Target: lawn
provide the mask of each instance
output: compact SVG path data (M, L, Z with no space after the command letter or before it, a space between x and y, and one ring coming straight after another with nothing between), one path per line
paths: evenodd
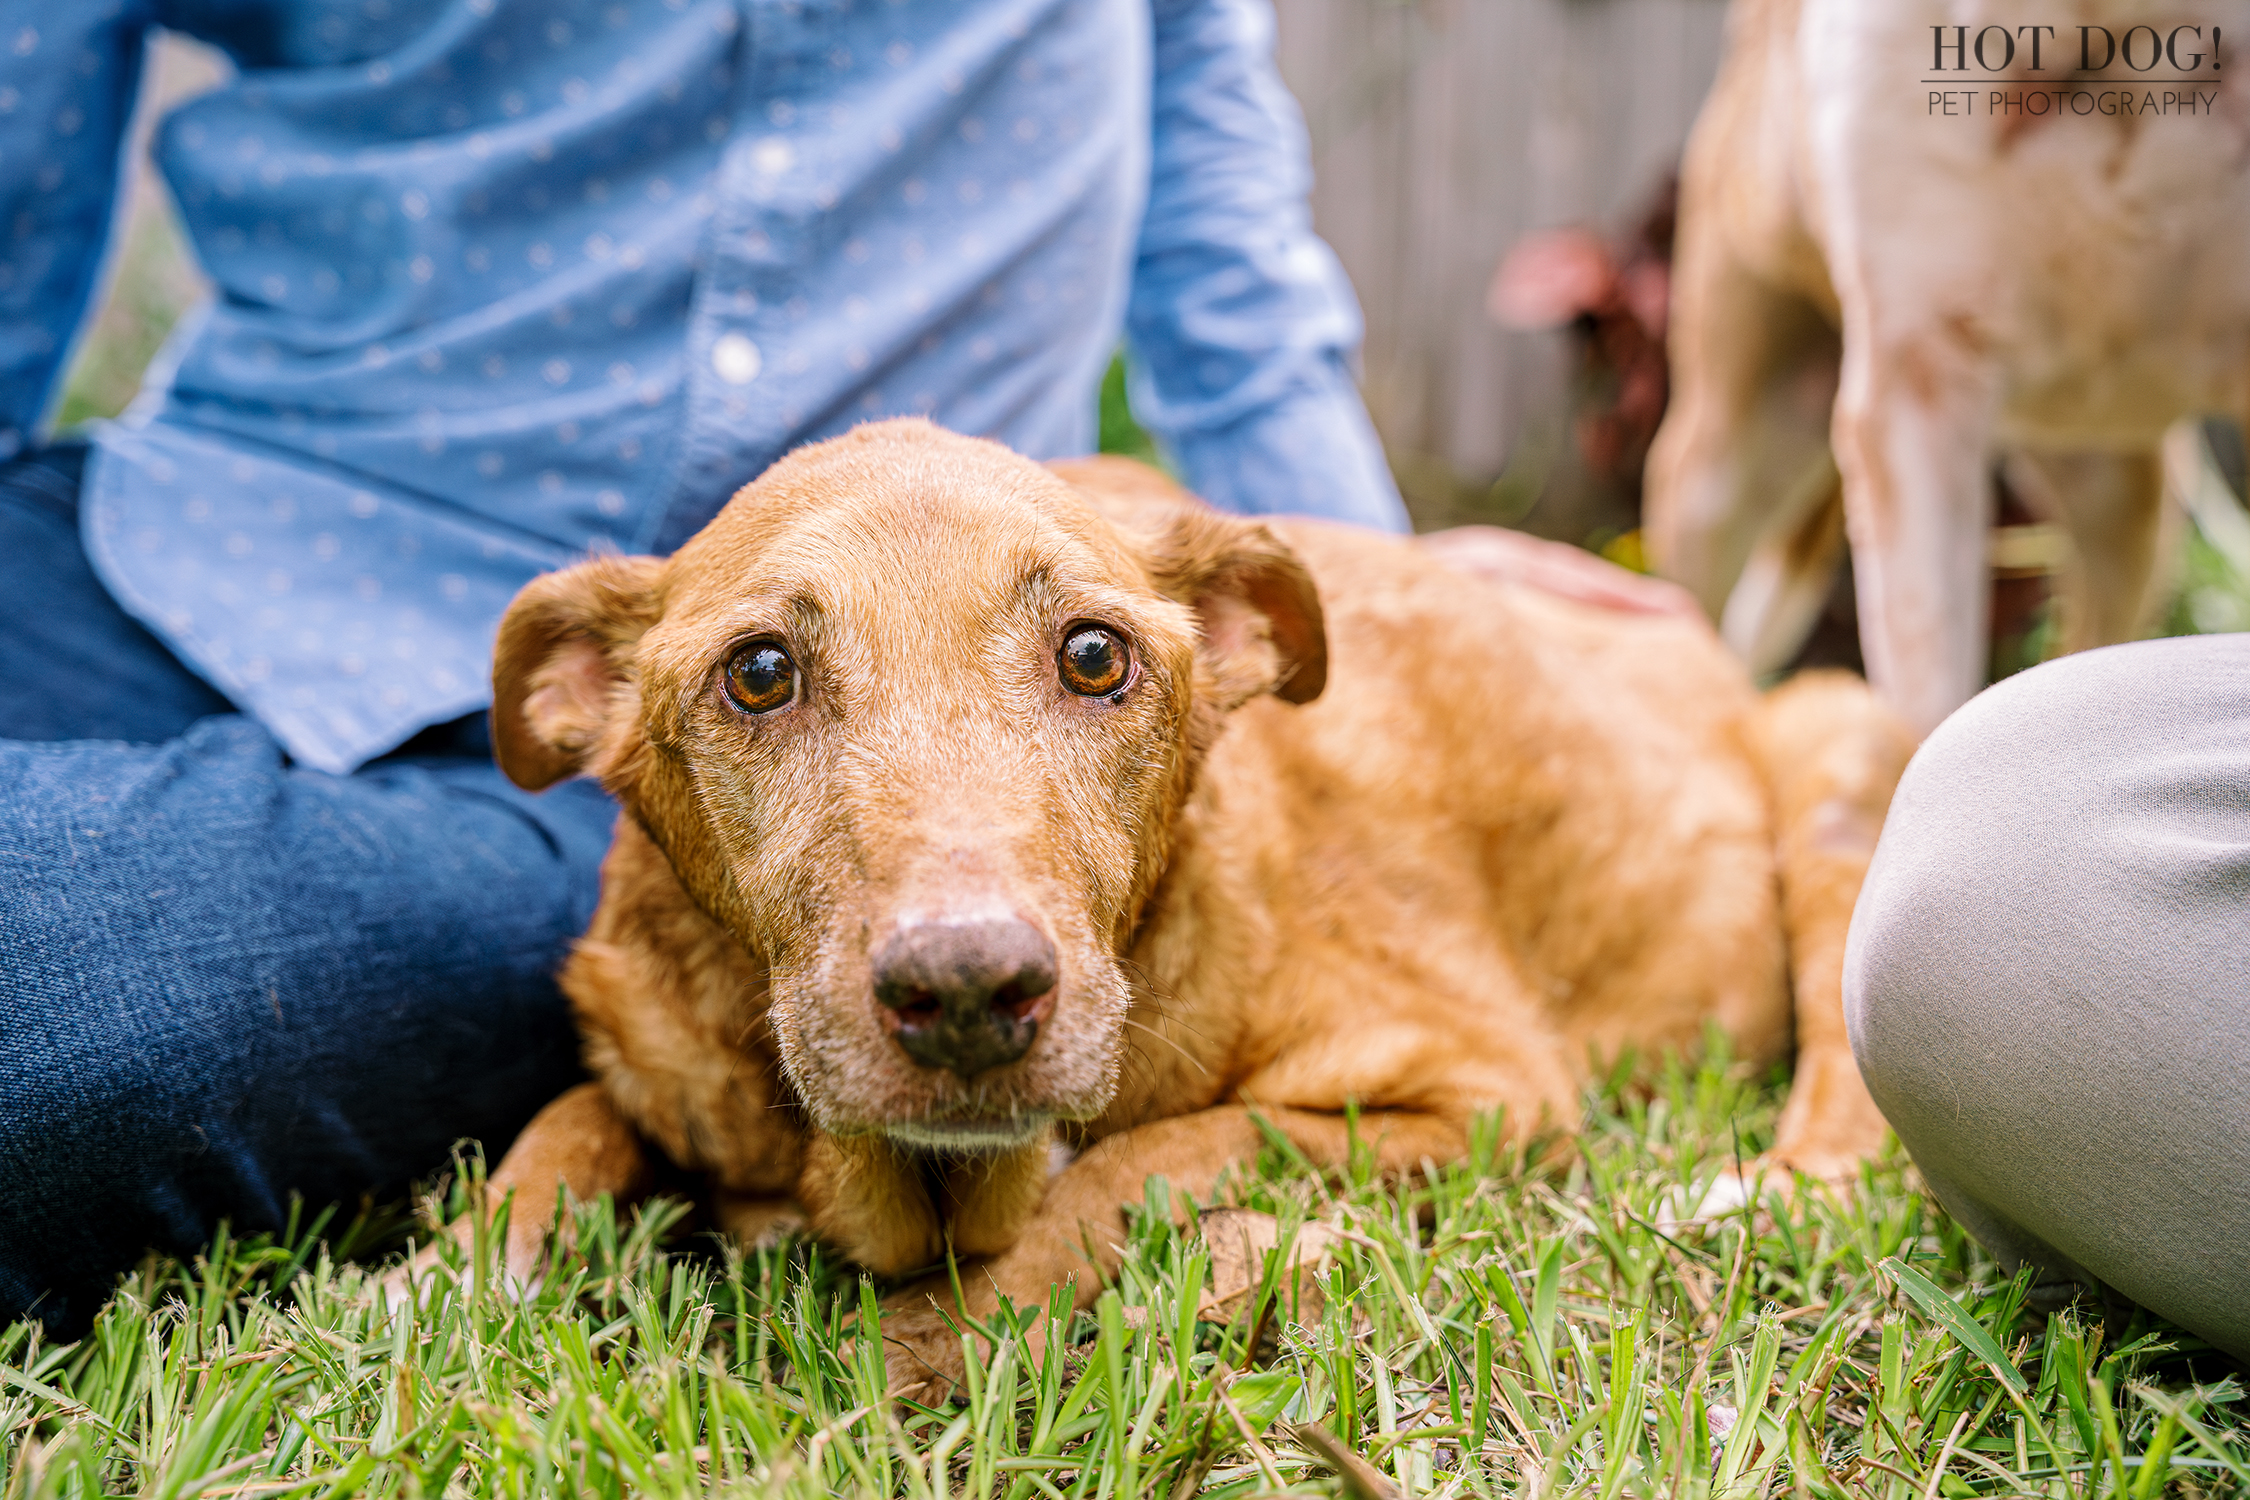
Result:
M1152 1183L1122 1274L1091 1315L1022 1308L964 1332L972 1378L951 1406L903 1409L883 1398L871 1345L855 1342L877 1291L803 1242L743 1254L682 1231L684 1205L579 1213L579 1246L526 1301L504 1294L480 1253L393 1312L375 1281L402 1215L316 1220L279 1237L221 1241L190 1267L153 1259L128 1278L84 1341L56 1347L26 1324L0 1335L0 1495L852 1495L1058 1497L1308 1494L1473 1496L1815 1495L1907 1500L1974 1494L2148 1496L2250 1492L2250 1436L2232 1363L2139 1313L2122 1328L2026 1312L2024 1280L2005 1278L1917 1188L1903 1159L1874 1165L1845 1204L1814 1192L1698 1225L1672 1222L1705 1182L1768 1138L1779 1084L1712 1061L1593 1093L1575 1162L1544 1171L1503 1150L1401 1182L1320 1176L1273 1152L1183 1230Z

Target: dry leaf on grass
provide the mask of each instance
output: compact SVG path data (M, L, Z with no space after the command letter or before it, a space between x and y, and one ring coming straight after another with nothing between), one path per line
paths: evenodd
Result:
M1262 1282L1268 1253L1280 1249L1281 1223L1272 1215L1240 1208L1217 1208L1201 1215L1201 1229L1210 1253L1210 1288L1199 1307L1198 1318L1228 1324L1239 1318ZM1299 1322L1316 1322L1325 1304L1317 1280L1332 1262L1332 1250L1342 1237L1328 1225L1308 1221L1299 1226L1291 1243L1278 1294L1282 1309Z

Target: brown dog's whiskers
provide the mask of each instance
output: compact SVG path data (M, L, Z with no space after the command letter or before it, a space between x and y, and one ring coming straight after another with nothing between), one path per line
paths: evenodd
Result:
M1126 1016L1121 1018L1124 1025L1153 1037L1170 1047L1201 1075L1209 1077L1209 1071L1200 1060L1177 1041L1157 1029Z
M1138 988L1143 989L1157 1007L1169 1013L1177 1008L1178 993L1175 987L1143 963L1127 955L1119 955L1114 962Z
M1190 1019L1194 1008L1178 1004L1179 996L1175 987L1146 965L1122 954L1116 961L1118 966L1169 1024L1198 1041L1208 1043L1211 1038ZM1128 1010L1128 1024L1145 1025L1145 1023L1131 1022Z

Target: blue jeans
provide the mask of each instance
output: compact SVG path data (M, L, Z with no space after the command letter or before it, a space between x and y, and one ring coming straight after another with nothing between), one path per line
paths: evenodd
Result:
M0 469L0 1320L34 1315L60 1337L78 1333L144 1248L191 1254L227 1219L241 1232L280 1227L293 1194L316 1206L394 1192L443 1164L458 1138L478 1138L496 1155L536 1109L581 1077L569 1012L551 977L592 911L615 806L588 782L533 796L513 788L492 764L480 716L434 730L347 778L305 770L117 607L92 573L79 542L76 497L82 450L55 449Z

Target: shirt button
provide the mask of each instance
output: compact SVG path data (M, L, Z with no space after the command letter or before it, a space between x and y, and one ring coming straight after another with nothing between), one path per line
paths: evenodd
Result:
M756 379L762 367L762 357L758 348L750 339L738 332L729 332L716 339L711 352L711 366L720 379L732 385L746 385Z

